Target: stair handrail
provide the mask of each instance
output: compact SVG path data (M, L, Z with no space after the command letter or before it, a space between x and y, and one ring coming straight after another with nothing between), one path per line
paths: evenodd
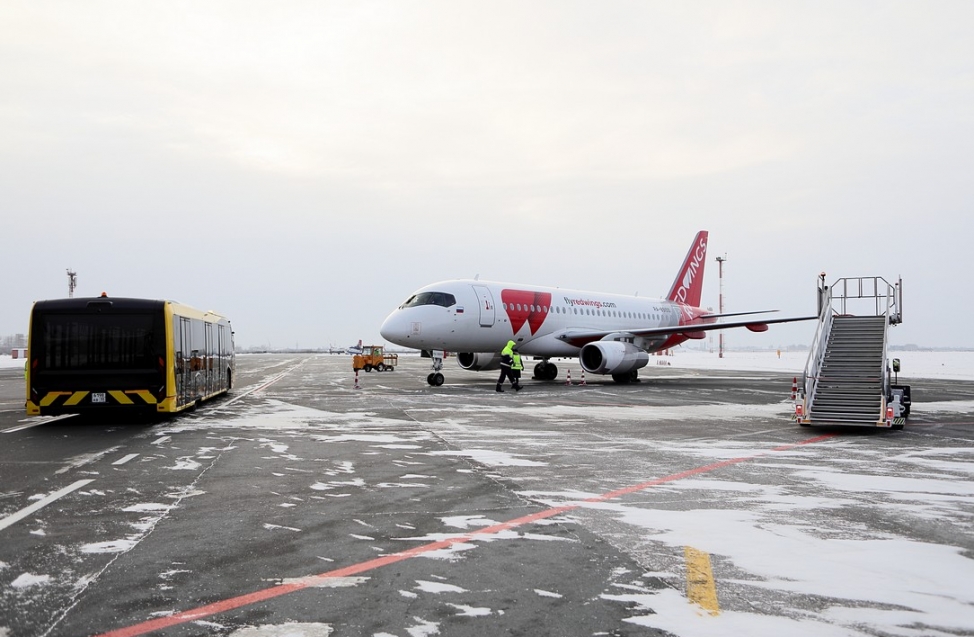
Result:
M887 398L890 396L890 367L888 361L888 352L889 330L892 324L893 316L888 313L887 318L884 322L882 362L882 383L883 391L881 399L880 421L886 417Z
M882 380L883 392L881 400L881 407L880 420L884 419L886 415L887 400L890 395L891 389L890 367L888 358L889 352L889 330L891 326L902 322L902 280L900 276L895 285L889 283L884 280L887 286L886 320L884 322L882 363Z
M832 327L834 312L831 307L832 301L832 289L827 287L820 287L820 294L821 304L818 324L803 374L803 383L804 411L806 415L810 412L811 406L810 402L813 398L819 381L819 372L822 365L830 331Z

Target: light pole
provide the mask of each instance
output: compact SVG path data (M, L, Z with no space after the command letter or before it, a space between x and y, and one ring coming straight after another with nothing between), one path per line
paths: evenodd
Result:
M72 298L77 284L77 274L69 268L67 270L67 275L69 279L69 294L68 298Z
M723 257L717 256L716 261L718 262L719 274L719 313L723 314L724 310L723 297L723 263L727 260L726 253ZM724 350L724 335L722 331L719 334L719 358L723 358Z

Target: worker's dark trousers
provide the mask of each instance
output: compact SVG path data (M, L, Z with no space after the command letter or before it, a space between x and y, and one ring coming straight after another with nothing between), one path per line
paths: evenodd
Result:
M510 368L501 366L500 376L497 382L498 386L502 386L506 379L510 379L512 386L516 385L517 383L516 377Z

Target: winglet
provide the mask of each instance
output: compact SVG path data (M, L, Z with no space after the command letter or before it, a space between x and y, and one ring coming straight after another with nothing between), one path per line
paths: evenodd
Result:
M687 254L679 272L667 297L668 300L686 304L691 306L698 307L702 296L703 278L705 264L708 235L708 231L702 229L697 234Z

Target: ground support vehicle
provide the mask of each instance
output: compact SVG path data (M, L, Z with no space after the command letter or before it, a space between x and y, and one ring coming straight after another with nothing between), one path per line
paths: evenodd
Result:
M378 371L394 371L398 361L398 354L388 354L384 353L384 348L380 345L372 345L368 346L364 346L361 354L357 354L353 356L353 371L365 370L365 372Z

